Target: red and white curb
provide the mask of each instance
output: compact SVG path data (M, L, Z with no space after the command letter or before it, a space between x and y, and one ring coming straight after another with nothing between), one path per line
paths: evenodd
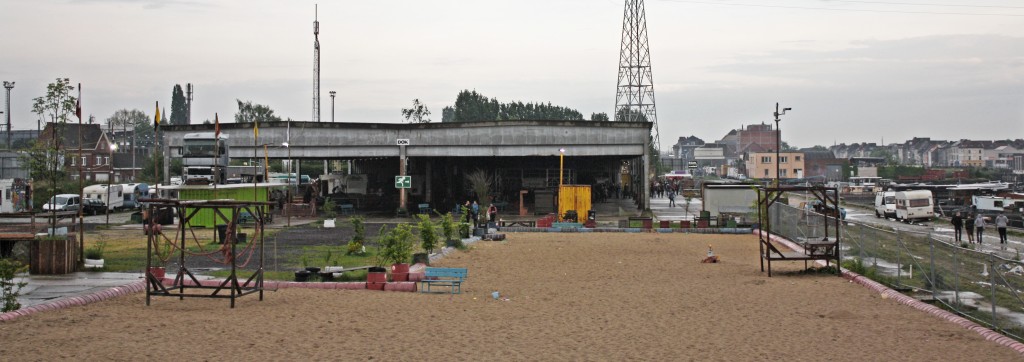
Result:
M953 313L918 300L891 289L882 284L863 276L845 269L841 269L842 277L878 293L885 299L890 299L958 325L964 328L978 333L987 340L993 341L1000 345L1010 348L1024 355L1024 344ZM771 241L783 244L796 251L803 251L802 247L792 241L773 235L769 235ZM753 234L758 235L761 231L756 229Z
M56 310L78 306L82 306L126 295L143 291L145 290L145 281L137 281L131 283L88 294L59 299L39 304L14 311L0 314L0 321L10 321L17 318L47 311Z

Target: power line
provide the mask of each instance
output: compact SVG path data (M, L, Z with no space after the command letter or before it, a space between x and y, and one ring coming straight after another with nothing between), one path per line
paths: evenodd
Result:
M762 8L776 8L789 9L849 12L884 13L908 14L929 15L952 15L975 16L1024 17L1024 14L975 13L953 12L919 11L895 10L859 9L844 9L802 6L780 5L751 4L741 3L728 3L707 1L685 0L660 0L667 2L699 4L722 6L755 7ZM851 0L845 2L856 2ZM888 4L897 4L895 3L885 3Z
M991 5L976 5L954 4L928 3L916 3L896 2L874 1L850 0L828 0L834 2L857 3L893 5L922 6L953 7L980 8L1018 9L1024 9L1024 6L1013 6Z

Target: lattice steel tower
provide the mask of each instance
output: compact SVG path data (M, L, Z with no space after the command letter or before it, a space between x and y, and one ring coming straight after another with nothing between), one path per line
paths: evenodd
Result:
M624 14L616 98L616 103L614 119L618 121L637 122L646 120L653 123L652 130L652 140L655 150L660 153L660 144L655 102L645 13L643 0L626 0Z
M317 12L315 4L314 38L314 86L312 122L320 122L320 47L318 38L319 30L319 25L316 12Z

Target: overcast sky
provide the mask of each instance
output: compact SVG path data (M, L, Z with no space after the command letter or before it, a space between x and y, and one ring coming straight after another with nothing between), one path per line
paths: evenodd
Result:
M899 0L859 1L819 0L645 1L662 144L664 150L682 136L695 135L709 142L744 124L772 123L775 102L794 109L782 117L783 140L800 147L857 142L900 142L913 137L953 140L1024 138L1024 3L1012 0ZM193 124L212 118L215 112L230 122L237 109L235 98L271 106L278 115L304 121L312 119L314 1L86 0L0 0L0 80L17 82L12 94L13 129L35 129L38 117L31 112L31 99L45 94L46 84L61 76L83 86L83 112L103 121L119 108L138 109L152 115L155 100L169 110L173 85L194 84ZM594 112L613 113L624 1L600 0L391 0L383 1L323 1L319 2L322 120L331 121L330 89L337 91L335 118L341 122L401 122L400 111L418 97L431 109L436 123L461 89L472 89L501 101L546 102L577 109L587 117Z

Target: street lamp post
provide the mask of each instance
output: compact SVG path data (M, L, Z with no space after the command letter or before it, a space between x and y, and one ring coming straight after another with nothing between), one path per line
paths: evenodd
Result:
M779 127L779 122L781 121L780 116L785 114L785 112L790 110L793 108L783 108L780 114L779 109L779 105L780 104L776 103L776 109L774 113L776 128L777 139L776 150L776 156L775 160L776 166L776 176L775 185L777 188L780 184L780 167L781 165L780 160L781 138L781 131Z
M15 82L4 81L3 85L6 90L6 118L7 140L7 148L11 150L11 122L10 99L10 91L14 88Z
M108 177L108 181L106 190L107 194L105 207L107 208L106 213L106 225L110 226L109 225L110 210L110 206L111 200L110 201L111 194L110 190L113 177L113 153L117 148L117 143L112 143L109 147L109 158L107 164L109 170Z
M289 142L283 142L282 145L283 147L287 148L288 166L286 179L288 183L288 191L286 194L287 199L286 200L285 209L290 209L292 190L291 181L292 183L292 164L290 146ZM287 226L290 226L290 221L291 217L290 213L283 209L282 212L286 212L288 214L287 219Z
M334 118L335 112L334 113L335 105L335 101L336 91L331 91L329 92L331 99L331 120L332 124L335 120L335 116Z
M559 186L559 190L561 190L561 187L563 183L564 169L564 158L565 148L561 148L559 149L560 155L560 169Z

